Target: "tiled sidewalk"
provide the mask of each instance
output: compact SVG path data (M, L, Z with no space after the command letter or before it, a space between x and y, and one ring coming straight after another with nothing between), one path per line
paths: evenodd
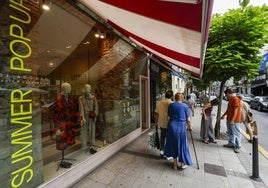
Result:
M120 187L127 188L163 188L170 187L183 188L187 187L206 188L263 188L268 187L268 161L259 153L259 176L261 181L256 181L251 178L252 172L252 146L243 136L241 152L237 154L230 148L224 148L223 144L227 143L227 140L217 140L216 144L213 143L207 144L202 143L199 138L200 124L201 115L200 107L197 107L193 121L194 128L193 132L193 136L200 169L197 169L197 166L192 143L190 139L190 135L188 136L192 159L194 164L186 169L174 171L172 167L173 161L171 160L161 159L158 150L150 149L148 145L148 132L144 134L120 151L98 168L72 187L77 188L116 188ZM225 133L225 122L222 122L221 132Z

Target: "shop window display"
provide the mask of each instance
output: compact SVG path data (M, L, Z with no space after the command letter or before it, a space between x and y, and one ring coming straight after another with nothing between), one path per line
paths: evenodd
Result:
M70 156L74 159L70 166L62 164L62 168L70 168L84 159L79 158L78 152L83 153L83 157L90 157L95 152L85 152L93 146L94 151L98 152L105 147L140 127L139 106L139 75L146 75L146 67L145 54L135 48L120 38L112 31L106 28L77 8L63 0L56 0L51 3L51 9L47 12L41 9L41 4L34 0L26 1L0 1L0 41L1 45L0 52L0 165L0 187L34 187L54 177L53 175L47 176L44 169L47 165L56 164L55 169L50 169L50 173L57 170L57 166L61 164L62 154ZM80 96L89 96L94 96L96 117L92 119L85 118L80 105L84 103ZM83 137L84 124L91 122L88 126L95 125L93 132L85 132L87 136ZM105 38L95 38L96 30L105 33ZM67 118L61 113L71 109ZM62 103L58 103L65 96L69 99ZM66 85L72 89L66 92Z

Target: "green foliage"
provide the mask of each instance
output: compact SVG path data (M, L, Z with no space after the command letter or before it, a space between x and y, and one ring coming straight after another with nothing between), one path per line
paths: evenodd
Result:
M245 76L249 79L251 79L258 75L258 70L260 66L261 58L259 50L263 47L265 43L268 43L268 7L264 5L261 7L254 7L252 6L239 8L234 10L231 10L222 15L217 14L213 16L211 23L204 69L203 79L210 81L225 81L232 77L236 80L239 80Z
M248 4L249 4L250 0L239 0L239 3L240 7L244 9Z
M207 51L205 59L204 72L202 82L205 80L208 82L217 81L221 81L220 92L220 99L222 99L223 91L226 81L232 77L237 81L246 76L248 80L253 79L258 73L261 61L260 49L268 42L268 7L264 5L260 7L247 6L250 0L241 0L239 1L241 8L229 11L222 15L217 14L213 16L211 23L207 48ZM215 130L216 137L219 137L220 130L221 102L218 108L217 119Z

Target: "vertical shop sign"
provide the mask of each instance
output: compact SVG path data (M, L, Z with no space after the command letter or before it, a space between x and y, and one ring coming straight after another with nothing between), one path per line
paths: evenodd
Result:
M10 95L10 122L13 127L19 127L11 133L11 147L13 147L11 157L11 164L14 170L11 173L11 187L19 187L26 183L29 183L33 178L34 171L32 167L33 163L32 138L33 138L32 129L32 103L31 94L32 90L23 91L19 89L13 89ZM30 9L23 4L23 0L16 1L14 0L9 0L9 6L15 14L8 16L11 20L9 27L9 33L11 40L9 46L12 56L10 59L10 72L15 71L16 73L23 74L31 72L31 69L26 67L25 62L26 58L30 57L32 53L31 47L29 44L31 41L24 32L23 28L31 23ZM21 46L22 48L27 50L19 50Z

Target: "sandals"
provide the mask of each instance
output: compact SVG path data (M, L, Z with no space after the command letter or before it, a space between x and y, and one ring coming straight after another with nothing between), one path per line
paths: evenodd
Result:
M174 160L173 164L173 168L174 170L178 170L178 164L177 160L178 159Z

